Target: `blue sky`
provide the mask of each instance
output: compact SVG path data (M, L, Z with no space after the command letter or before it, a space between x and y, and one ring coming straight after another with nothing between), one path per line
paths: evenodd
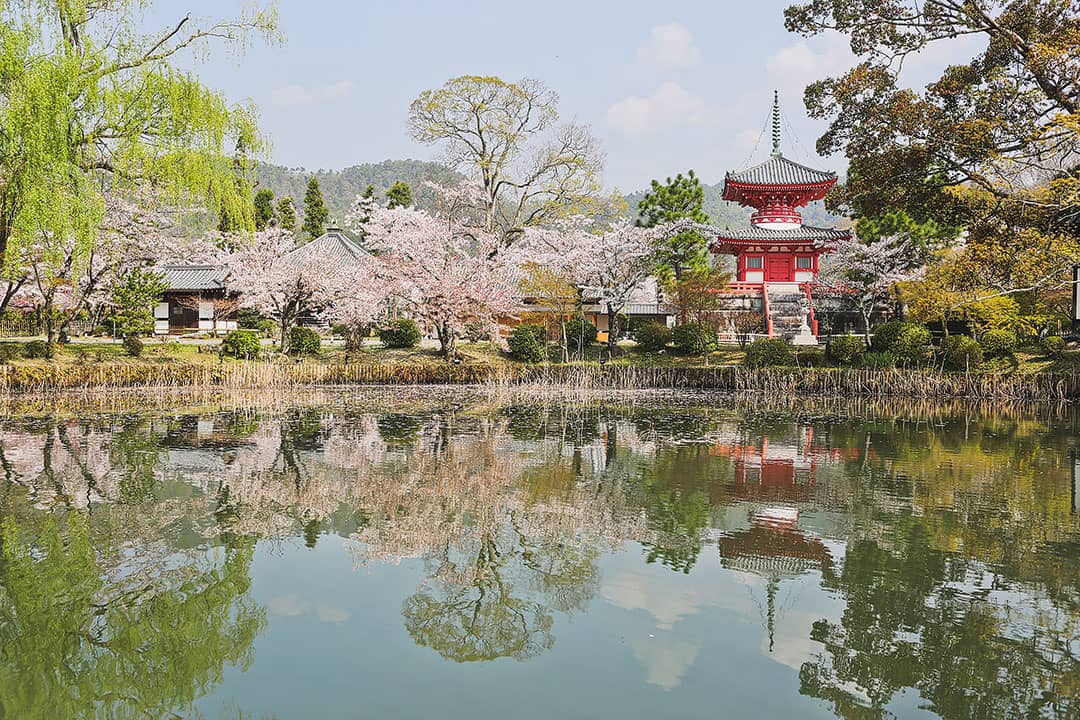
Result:
M646 186L650 180L694 168L704 182L719 182L726 171L766 157L770 139L760 136L774 88L780 91L787 124L784 151L791 158L827 169L844 170L843 157L819 159L812 148L823 126L805 117L801 90L813 79L841 72L854 62L841 36L806 39L785 32L782 11L787 2L760 0L755 2L550 0L540 3L411 0L339 3L332 0L280 0L278 7L287 42L274 48L256 44L240 57L215 51L196 68L203 80L235 100L252 99L260 110L261 124L273 143L272 160L283 165L336 169L359 163L404 158L433 159L438 151L411 141L406 128L407 108L419 92L462 74L497 75L509 81L532 76L559 92L561 118L589 124L606 151L605 184L628 192ZM185 10L203 18L236 15L247 3L235 0L158 0L146 21L162 25ZM970 57L970 48L952 47L925 53L904 71L912 84L925 83L927 70L941 65L944 52Z

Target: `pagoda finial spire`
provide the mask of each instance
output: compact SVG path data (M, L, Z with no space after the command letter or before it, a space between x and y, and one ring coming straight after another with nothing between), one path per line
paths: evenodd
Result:
M772 155L776 157L781 155L780 145L781 135L781 122L778 90L774 90L774 101L772 111L772 136L773 146Z

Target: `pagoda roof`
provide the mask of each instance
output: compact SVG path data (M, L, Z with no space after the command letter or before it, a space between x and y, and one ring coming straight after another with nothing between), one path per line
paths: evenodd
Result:
M310 262L331 262L344 265L356 265L364 261L370 254L346 236L340 229L331 228L323 235L290 252L284 257L284 261L293 265L304 265Z
M748 226L718 231L718 236L721 241L732 241L746 243L781 244L829 244L850 238L851 234L849 230L822 228L803 225L795 229L772 230L750 225Z
M785 186L798 186L830 184L837 180L837 173L817 170L788 159L779 153L777 153L764 162L740 172L727 173L725 182L743 185L768 186L772 185Z

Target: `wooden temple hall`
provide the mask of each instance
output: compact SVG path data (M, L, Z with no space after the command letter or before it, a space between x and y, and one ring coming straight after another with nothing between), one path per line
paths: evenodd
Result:
M785 337L797 344L816 344L817 328L811 293L818 274L820 256L834 249L836 242L850 238L850 231L806 226L798 209L823 198L837 181L836 173L817 170L789 160L780 152L781 122L778 94L775 94L772 112L772 154L764 163L725 176L723 199L754 209L749 226L721 231L712 248L713 253L734 255L736 259L735 281L729 285L729 294L745 306L763 310L767 335Z

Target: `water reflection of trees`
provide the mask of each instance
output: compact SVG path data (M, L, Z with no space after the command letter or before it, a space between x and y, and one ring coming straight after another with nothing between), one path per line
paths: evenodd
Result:
M175 710L187 708L220 681L225 665L247 666L252 660L252 643L264 624L264 613L247 597L253 543L248 541L206 552L177 553L150 546L141 547L136 560L118 550L105 535L90 529L82 516L74 514L65 533L50 521L39 531L23 529L9 517L3 522L0 544L0 717L41 719L87 717L137 718L170 716Z
M585 608L598 591L598 558L604 549L629 540L641 544L643 559L688 574L705 558L704 549L746 531L746 513L728 513L733 505L781 503L816 513L824 536L847 544L847 557L822 571L825 587L844 596L853 619L814 628L827 651L803 670L804 691L831 700L850 717L882 705L901 688L928 681L900 663L902 653L917 654L927 666L938 661L928 638L906 639L913 618L925 614L924 633L938 633L942 648L966 641L937 609L947 607L960 619L987 617L960 611L949 588L963 568L989 568L999 585L1044 597L1046 608L1075 618L1080 577L1068 550L1076 544L1078 524L1072 512L1064 429L1036 416L905 412L857 417L835 405L808 406L800 413L708 405L510 403L478 409L444 399L409 404L348 402L328 407L288 407L262 414L249 410L144 417L103 415L89 419L37 420L0 426L0 461L9 498L0 505L6 514L21 502L41 507L102 508L147 537L183 517L193 536L206 539L295 536L311 547L328 533L342 537L359 564L419 559L427 570L424 582L402 605L404 624L415 641L457 661L531 657L550 648L557 619ZM878 653L876 641L894 664L877 666L865 658ZM985 670L1008 666L1009 654L991 655ZM1073 671L1059 664L1050 674L1056 683ZM1004 628L999 606L988 616Z

